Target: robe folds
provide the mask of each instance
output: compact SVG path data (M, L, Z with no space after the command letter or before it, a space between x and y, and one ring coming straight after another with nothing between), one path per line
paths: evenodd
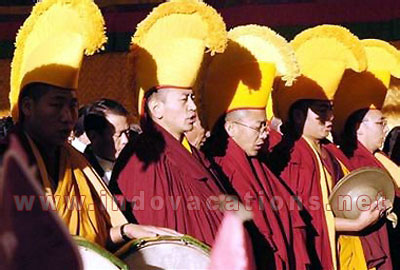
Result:
M14 270L35 269L50 269L67 270L74 269L78 270L82 269L77 248L65 227L55 211L45 211L39 200L33 201L28 211L22 211L15 202L16 197L26 196L36 198L44 195L43 189L39 184L35 176L35 171L29 168L28 161L25 151L14 136L10 141L7 152L3 155L2 170L0 177L0 214L1 218L0 229L0 269Z
M318 269L331 270L336 268L336 256L335 241L334 236L330 235L332 231L332 218L328 216L333 214L327 210L326 201L329 194L329 187L336 181L342 177L342 172L339 164L334 159L329 156L322 158L316 156L315 152L304 138L300 138L297 140L290 140L275 131L271 131L268 142L267 165L272 171L284 181L298 198L304 207L303 218L308 226L307 237L307 243L310 259L312 263L310 269ZM326 183L322 180L324 175L329 177L332 183ZM319 168L324 168L323 173Z
M275 264L274 268L266 268L269 269L306 269L310 263L306 247L305 234L305 224L300 215L297 202L289 190L260 160L261 157L248 157L244 151L236 143L233 139L227 138L226 148L223 155L213 156L214 160L218 165L229 183L241 201L248 209L253 211L253 219L255 224L272 249ZM268 256L267 255L265 249L264 256ZM258 241L253 238L252 241Z
M192 154L184 148L184 146L164 129L156 124L150 129L146 129L135 141L131 148L131 155L128 159L125 166L119 173L117 180L118 189L130 206L133 217L139 224L159 226L173 229L181 233L190 235L212 246L218 227L222 220L223 214L218 207L217 198L224 193L217 180L200 158L196 149L192 148Z
M360 238L368 268L375 268L378 270L386 270L393 269L390 252L389 242L387 228L384 223L383 219L375 225L364 234ZM338 148L332 144L327 147L331 153L347 167L350 171L364 167L375 167L385 169L383 165L360 143L358 142L352 156L348 157Z
M36 177L43 188L45 197L36 199L44 200L43 205L47 205L49 210L56 211L68 229L70 234L83 237L90 241L105 247L109 236L109 231L111 227L121 225L127 222L125 218L115 203L111 194L100 178L91 167L83 155L76 150L70 145L66 143L59 148L59 177L56 187L51 183L44 160L35 142L17 125L14 130L10 133L9 137L14 136L22 146L26 154L29 165L37 168L36 172ZM2 143L2 150L6 149L8 144L7 140Z

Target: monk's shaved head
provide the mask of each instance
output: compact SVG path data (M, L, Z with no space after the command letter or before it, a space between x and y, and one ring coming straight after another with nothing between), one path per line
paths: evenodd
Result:
M227 113L225 119L227 121L233 121L248 120L257 119L260 117L260 113L263 115L265 115L265 110L247 109L243 109L239 110L235 110ZM265 120L264 118L263 122Z
M167 95L168 91L167 91L158 90L154 92L147 98L147 102L149 103L153 101L156 101L165 102L167 98Z
M242 118L246 118L248 114L247 110L233 110L235 111L228 112L226 115L225 120L228 121L236 121L242 119Z
M248 156L255 156L261 148L267 136L266 117L265 110L255 109L242 109L232 111L226 114L225 119L225 129L230 137L237 143Z

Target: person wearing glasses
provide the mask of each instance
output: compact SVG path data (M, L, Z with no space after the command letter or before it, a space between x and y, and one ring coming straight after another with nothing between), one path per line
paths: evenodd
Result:
M207 156L214 161L216 166L224 177L224 184L229 192L237 196L247 209L252 211L254 220L248 228L250 233L258 269L306 269L310 263L307 252L305 236L305 224L300 215L299 209L291 192L269 169L262 161L261 151L266 141L269 130L266 118L266 109L268 97L275 77L279 74L285 74L289 84L293 80L299 71L291 66L293 62L290 53L290 45L281 37L267 27L255 25L238 26L228 33L229 41L227 50L221 55L214 56L206 73L202 99L204 103L204 109L208 127L213 132L204 147Z
M84 152L85 156L96 171L106 184L108 185L110 180L115 162L122 150L129 141L131 130L128 121L128 111L119 103L113 100L107 99L102 99L95 102L88 108L88 112L85 116L84 123L85 132L90 141Z
M337 104L332 102L337 96L343 80L364 71L367 63L364 48L360 40L346 29L335 25L322 25L305 30L296 36L291 42L295 50L296 55L302 74L292 87L285 87L281 84L273 90L273 97L277 104L278 117L283 120L281 139L271 143L268 164L275 173L284 180L297 196L304 207L305 212L309 217L309 245L313 246L315 251L312 255L313 269L370 269L376 266L375 262L390 264L390 254L382 255L381 249L374 242L375 236L358 237L361 231L372 226L379 219L384 207L377 207L377 202L372 202L375 207L370 207L368 211L363 211L356 220L335 217L329 209L329 197L336 182L340 180L351 169L344 165L329 148L336 148L327 139L333 128L334 114ZM360 96L347 96L346 104L356 103ZM385 244L385 238L381 238L381 242ZM388 251L382 243L384 250Z
M333 128L334 141L340 148L332 148L335 155L350 171L366 167L375 167L383 169L389 172L394 180L397 188L394 204L394 210L396 214L400 214L399 208L398 189L400 185L400 168L380 150L384 142L385 137L388 131L387 122L381 111L392 77L400 78L400 52L387 42L380 40L361 40L366 52L368 62L367 71L349 76L344 78L338 90L334 100L334 108L333 112L335 117ZM400 265L398 253L400 249L400 235L398 229L394 229L389 222L379 222L365 238L363 242L369 241L369 245L363 245L369 269L376 266L376 269L398 269ZM368 246L372 247L369 252Z

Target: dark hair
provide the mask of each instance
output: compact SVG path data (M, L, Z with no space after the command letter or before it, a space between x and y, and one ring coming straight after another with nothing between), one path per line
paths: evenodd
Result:
M74 127L73 132L75 137L80 137L85 131L84 124L84 120L86 116L89 112L89 110L91 106L91 104L86 104L88 105L81 106L78 111L78 118L77 122Z
M282 123L281 129L282 133L288 136L292 139L295 140L299 139L302 135L305 123L307 116L308 108L310 108L312 100L308 100L304 99L305 100L300 100L296 102L290 107L288 117L286 121Z
M207 155L215 157L218 156L224 156L227 146L229 136L225 128L226 118L226 114L224 114L219 117L212 130L211 131L211 136L207 139L202 147L203 152L207 153Z
M117 115L127 116L129 112L125 109L123 105L118 102L114 100L103 98L91 104L89 109L89 113L91 113L99 111L106 112L110 112Z
M343 130L341 134L334 134L334 142L339 145L344 154L348 157L352 157L355 149L357 148L357 130L358 126L362 121L364 117L367 113L369 109L360 109L350 115L346 122Z
M154 127L154 124L152 119L152 115L149 107L148 104L153 94L158 93L157 87L153 87L144 93L143 101L142 105L144 110L143 115L140 116L140 126L143 131L153 131ZM143 108L138 108L139 112Z
M109 124L106 118L106 113L110 113L123 116L128 116L128 112L121 104L116 101L109 99L101 99L91 104L87 110L87 114L84 118L84 129L86 133L90 131L95 131L101 134L105 130Z
M42 97L50 91L50 90L47 84L41 83L33 83L26 85L21 91L18 100L19 118L19 122L22 122L24 119L24 115L22 109L22 100L25 98L29 98L33 100L35 102L39 101Z
M329 116L328 112L332 110L332 106L329 101L321 100L306 99L302 99L294 103L290 108L289 113L288 120L282 124L281 131L289 136L294 140L299 139L302 135L306 119L307 119L308 109L310 109L320 117L321 121L325 121Z
M280 175L291 159L291 152L296 142L300 139L303 134L304 126L307 118L308 110L309 108L318 115L323 121L327 116L327 109L332 109L329 101L307 99L303 99L294 103L290 108L287 120L282 124L281 129L282 133L283 133L281 141L276 145L273 148L270 152L267 158L267 163L269 167L276 175Z
M383 152L387 154L391 160L395 162L398 165L400 165L400 127L396 126L390 131L385 140L383 151Z

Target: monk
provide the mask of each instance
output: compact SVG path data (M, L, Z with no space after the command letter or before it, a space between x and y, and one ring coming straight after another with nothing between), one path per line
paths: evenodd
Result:
M134 151L125 167L120 173L118 179L118 186L127 201L131 203L133 217L141 224L149 224L171 228L181 233L192 235L205 243L212 244L219 225L222 219L222 212L213 209L210 204L223 192L214 177L195 156L185 149L181 143L185 132L190 130L195 120L196 107L193 100L192 90L183 90L171 88L159 90L150 95L146 102L146 111L147 117L142 126L143 131L135 142ZM196 153L196 148L191 147L192 153ZM158 110L159 106L163 110Z
M359 73L350 73L344 77L334 98L334 116L333 135L335 143L340 146L340 150L334 146L330 148L336 156L350 171L364 167L375 167L387 170L394 180L398 192L400 171L397 165L388 158L379 150L382 146L387 130L386 120L381 111L385 99L393 77L399 77L398 70L399 70L400 52L394 47L385 41L373 39L360 40L367 55L368 65L366 71ZM390 222L386 227L383 219L381 221L365 232L361 238L364 254L368 268L385 269L397 269L398 262L397 258L399 230L394 230ZM396 260L396 265L392 264L392 259ZM388 237L388 229L392 235ZM394 206L398 208L397 201Z
M282 126L283 135L275 134L271 138L272 151L269 155L267 163L273 171L285 181L299 199L310 217L309 224L314 231L308 231L310 241L309 245L315 246L315 253L311 259L313 263L312 269L333 269L333 261L337 261L333 252L336 248L336 241L334 237L332 246L332 240L329 234L331 225L334 231L358 232L376 222L380 215L381 211L376 204L368 211L364 211L357 220L351 220L333 217L332 212L326 210L329 191L344 174L342 167L331 152L326 149L326 138L331 130L333 117L331 102L320 100L299 100L291 106L288 120ZM321 184L321 177L326 180Z
M335 141L339 144L340 149L331 145L329 148L334 154L349 170L353 170L365 167L375 167L387 170L385 166L373 155L380 152L379 148L382 146L387 129L386 122L380 110L376 109L360 109L352 114L348 119L345 126L346 127L340 139L336 137ZM393 269L388 233L388 228L393 232L392 237L396 238L398 234L395 234L391 224L385 225L384 219L376 225L368 236L360 238L363 244L363 248L369 268L375 267L377 269ZM393 248L399 248L395 241L391 241Z
M305 224L301 218L296 200L290 190L263 163L263 157L259 154L264 144L268 134L268 128L266 122L267 103L274 79L278 73L285 77L288 83L293 81L296 76L296 64L292 56L292 49L287 41L266 26L252 25L234 27L228 34L229 41L227 50L221 55L217 55L211 60L206 73L204 87L201 92L203 104L203 114L201 118L206 120L208 127L213 131L209 141L205 145L205 151L208 157L215 162L223 176L225 186L230 186L227 190L238 197L243 204L253 211L255 228L249 228L256 254L257 265L259 269L307 269L310 263L305 244Z
M131 239L146 236L154 236L165 233L151 226L141 226L129 223L120 211L108 189L83 156L68 143L68 138L77 120L78 110L77 94L79 73L84 54L101 48L105 41L104 28L104 21L98 8L92 0L84 0L74 5L61 1L44 0L35 4L31 14L18 33L11 71L11 86L10 95L11 114L16 125L2 146L2 150L8 149L10 137L15 137L24 150L29 165L37 168L36 178L43 188L49 207L57 213L67 227L70 234L82 237L103 247L113 247Z
M261 255L275 263L271 269L306 269L310 264L306 247L305 234L305 225L299 213L299 208L291 192L268 168L263 162L259 152L267 137L268 131L265 116L265 110L249 109L240 109L228 113L217 125L213 133L213 146L210 154L219 166L241 201L253 211L255 224L272 249L274 255L271 259L267 257L268 249L256 250L257 260ZM257 242L255 246L261 245L262 239L252 239Z
M19 100L19 120L14 128L9 134L3 145L3 151L7 149L9 137L16 137L26 153L29 165L38 167L38 172L36 176L40 181L48 196L55 198L56 210L72 235L79 235L104 247L123 242L128 239L155 236L159 234L169 234L169 232L149 226L140 226L136 224L128 224L123 215L119 212L118 205L107 205L101 198L109 198L108 203L112 202L111 195L108 190L86 160L80 153L67 143L68 137L77 119L77 103L76 92L71 89L66 89L42 83L28 84L22 91ZM74 199L81 200L81 209L70 205ZM95 185L101 187L96 190Z
M332 103L346 75L364 72L369 64L362 42L346 28L335 25L321 25L305 30L297 35L291 42L302 74L292 86L284 86L278 81L272 93L275 116L281 119L283 123L280 129L283 135L276 132L270 137L272 150L267 163L275 173L285 181L299 199L308 215L308 237L309 245L315 249L315 253L311 255L313 264L311 269L368 269L359 237L343 235L348 233L356 235L376 222L387 205L380 206L376 200L370 209L362 212L357 220L346 219L335 217L329 206L329 197L336 182L350 171L330 153L326 146L326 141L332 129L333 121ZM346 105L354 104L358 97L345 100Z
M76 245L74 245L71 237L60 219L55 212L43 209L40 201L36 200L31 204L28 211L21 211L20 205L14 202L26 196L37 198L44 196L43 191L34 175L34 171L29 168L24 150L14 136L8 150L4 155L2 166L3 173L0 178L0 214L2 218L0 225L0 269L10 269L15 270L30 269L82 269Z
M149 224L170 228L184 234L188 234L209 245L213 243L219 225L223 216L217 204L218 198L223 192L222 187L196 148L190 145L185 137L185 133L191 131L196 120L196 106L194 100L193 89L198 78L202 62L207 50L212 54L223 52L226 46L226 28L222 19L214 9L200 1L173 1L163 3L153 10L139 25L132 39L131 54L135 90L139 98L139 111L143 133L139 135L133 144L128 146L131 154L126 160L125 165L112 185L116 185L126 201L132 217L140 224Z

